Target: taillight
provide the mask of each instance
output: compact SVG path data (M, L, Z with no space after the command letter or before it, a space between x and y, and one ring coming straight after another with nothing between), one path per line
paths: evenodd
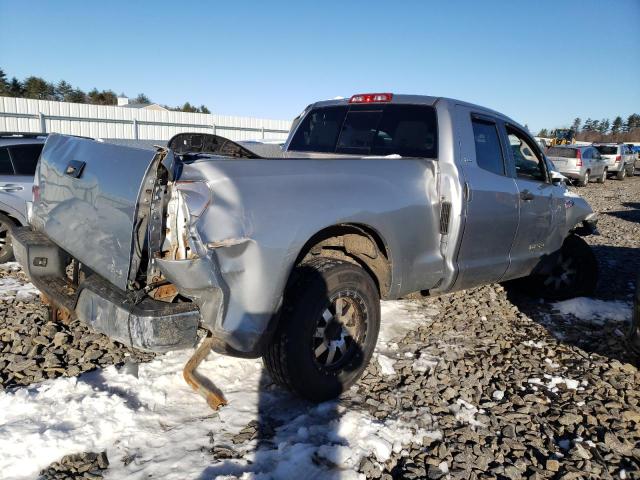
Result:
M350 98L349 103L380 103L391 102L393 95L390 93L371 93L369 94L360 94L354 95Z
M583 165L582 160L581 154L581 150L576 150L577 154L576 155L576 160L577 158L576 164L577 166L581 166Z
M32 198L34 203L39 201L40 199L40 189L39 185L34 184L32 187Z
M615 159L616 164L617 163L621 161L621 155L617 155Z

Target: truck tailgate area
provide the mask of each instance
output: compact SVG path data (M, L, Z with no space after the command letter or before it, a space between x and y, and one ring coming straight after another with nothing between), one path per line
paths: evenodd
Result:
M82 263L120 289L126 290L133 246L133 236L139 195L145 175L154 157L153 151L102 143L92 140L53 134L49 137L43 150L35 182L39 189L39 200L34 202L32 225L38 230L44 233L56 244Z

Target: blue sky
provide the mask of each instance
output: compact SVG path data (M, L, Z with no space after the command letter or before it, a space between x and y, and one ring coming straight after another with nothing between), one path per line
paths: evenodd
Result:
M110 89L133 96L142 91L158 103L176 105L187 101L208 106L214 113L290 119L312 101L357 93L381 91L447 96L473 102L501 111L534 130L570 124L575 116L601 118L640 112L640 0L470 1L294 1L176 2L162 1L30 1L0 0L0 66L10 76L38 75L52 82L64 79L83 89Z

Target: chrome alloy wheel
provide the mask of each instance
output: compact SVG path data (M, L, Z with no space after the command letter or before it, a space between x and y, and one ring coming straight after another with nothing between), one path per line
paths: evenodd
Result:
M5 223L0 220L0 258L7 252L7 250L11 248L11 243L9 225Z
M329 300L329 304L322 312L318 320L312 339L312 348L315 362L317 366L324 370L336 370L347 364L351 360L361 347L366 335L368 315L364 299L356 292L348 290L336 292Z
M577 269L575 268L574 259L571 257L566 257L561 253L560 253L557 261L551 272L544 282L545 286L550 287L557 291L565 287L573 285L575 281L577 273Z

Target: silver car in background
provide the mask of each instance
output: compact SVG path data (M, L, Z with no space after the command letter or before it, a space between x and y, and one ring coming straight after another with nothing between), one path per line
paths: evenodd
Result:
M572 145L554 146L547 150L546 155L560 173L571 179L576 181L579 186L586 186L591 180L596 180L600 183L605 183L608 172L608 165L606 160L602 156L597 149L589 145Z
M0 132L0 264L13 259L13 249L11 243L10 231L13 226L27 225L27 202L31 201L33 180L36 166L46 138L44 134L18 133L6 133Z
M626 145L621 143L617 144L607 143L609 144L594 144L594 146L606 160L609 174L614 174L615 172L617 180L622 180L627 176L633 176L635 168L635 158L631 149Z

